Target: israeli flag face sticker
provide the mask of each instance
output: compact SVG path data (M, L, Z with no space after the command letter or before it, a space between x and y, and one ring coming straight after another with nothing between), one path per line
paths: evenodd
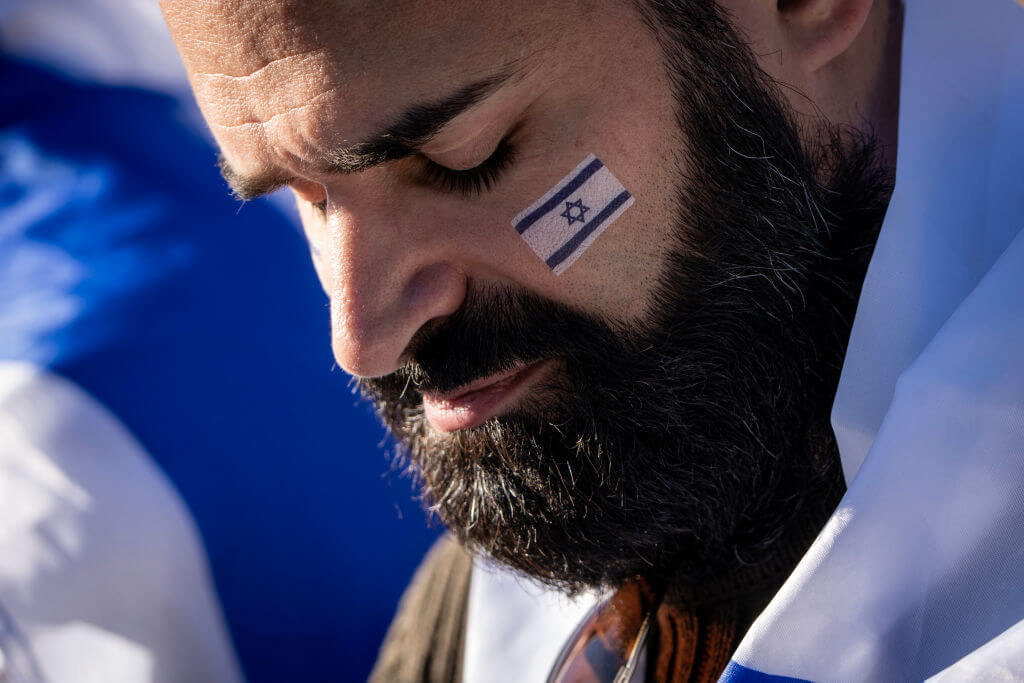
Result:
M616 219L635 201L631 195L598 158L591 153L573 170L544 195L512 220L512 225L536 254L558 275L562 274L596 239Z

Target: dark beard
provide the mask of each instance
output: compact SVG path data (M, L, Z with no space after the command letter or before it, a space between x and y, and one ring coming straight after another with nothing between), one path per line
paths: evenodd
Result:
M521 290L474 288L458 313L420 331L411 346L413 360L392 376L360 382L400 444L431 508L464 545L526 574L568 590L618 584L639 573L657 581L693 583L749 565L770 563L802 520L825 501L833 503L843 483L829 417L858 291L891 188L869 136L829 129L808 136L817 142L805 148L794 120L739 39L714 8L677 10L650 3L642 10L664 46L679 105L678 117L693 175L678 178L678 221L664 230L675 242L660 277L649 321L634 327L616 326ZM557 359L560 372L524 405L475 429L448 435L433 431L423 417L421 392L445 393L480 377L539 359Z

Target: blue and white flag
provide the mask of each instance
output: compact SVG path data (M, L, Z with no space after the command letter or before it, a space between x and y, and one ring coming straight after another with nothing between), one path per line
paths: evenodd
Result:
M511 224L537 255L557 274L561 274L578 259L605 229L634 203L633 197L598 158L591 153L572 171L543 196L513 219Z

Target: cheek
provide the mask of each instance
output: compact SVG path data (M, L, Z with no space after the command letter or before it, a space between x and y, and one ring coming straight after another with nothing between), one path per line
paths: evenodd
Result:
M582 186L560 201L547 218L547 222L529 228L520 238L536 253L534 260L543 267L547 256L552 277L539 280L539 293L598 316L626 321L646 319L652 298L670 251L675 245L679 220L674 205L677 190L672 153L664 148L664 141L632 134L630 144L623 144L613 137L602 138L596 131L592 138L604 151L604 177L595 177L597 187ZM567 255L568 260L553 268L548 252L556 255L554 262Z
M671 241L669 231L674 230L674 222L666 215L649 188L642 187L637 188L636 202L616 223L608 228L579 261L562 276L562 286L575 305L593 314L624 321L637 321L645 318L661 273L666 262Z
M598 156L576 151L559 154L559 161L535 169L531 164L491 202L451 208L446 217L438 216L437 229L445 233L446 248L475 280L513 283L548 298L600 316L633 321L644 317L678 222L670 208L677 189L668 181L670 158L653 174L650 155L643 166L632 159L638 148L622 149L596 144L611 151L605 159L600 159L600 172L577 184L571 181ZM523 178L533 171L535 178Z
M622 191L629 192L631 202L606 215L607 221L580 242L581 248L570 254L571 260L553 276L535 279L536 292L592 314L624 321L637 321L645 318L661 275L680 228L676 203L680 165L686 158L675 117L676 104L668 85L650 76L617 66L613 82L574 97L548 109L538 125L546 131L560 131L543 139L550 150L536 162L536 176L548 178L543 186L520 195L516 214L558 186L589 153L600 159L610 176L600 188L588 188L585 184L565 197L548 218L551 223L531 228L519 240L543 269L545 260L587 225L573 218L593 219Z

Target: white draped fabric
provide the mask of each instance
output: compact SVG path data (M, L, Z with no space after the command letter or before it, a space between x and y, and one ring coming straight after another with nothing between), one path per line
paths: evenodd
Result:
M477 561L471 580L463 665L463 678L465 682L516 683L545 681L563 646L580 622L597 601L597 595L589 593L571 599L537 583L485 562Z
M1010 0L906 0L896 188L865 283L832 417L849 489L831 520L780 592L752 628L734 656L735 662L757 671L818 681L921 680L943 672L940 680L1024 679L1022 656L1005 654L1024 651L1024 631L1013 626L1024 619L1024 284L1024 9Z
M178 95L189 94L185 72L162 18L157 0L0 0L0 52L45 63L62 72L87 81L112 85L128 85Z
M0 680L15 683L175 683L182 681L232 683L242 680L219 608L197 529L176 491L134 437L105 408L70 381L27 363L0 362L0 548Z

